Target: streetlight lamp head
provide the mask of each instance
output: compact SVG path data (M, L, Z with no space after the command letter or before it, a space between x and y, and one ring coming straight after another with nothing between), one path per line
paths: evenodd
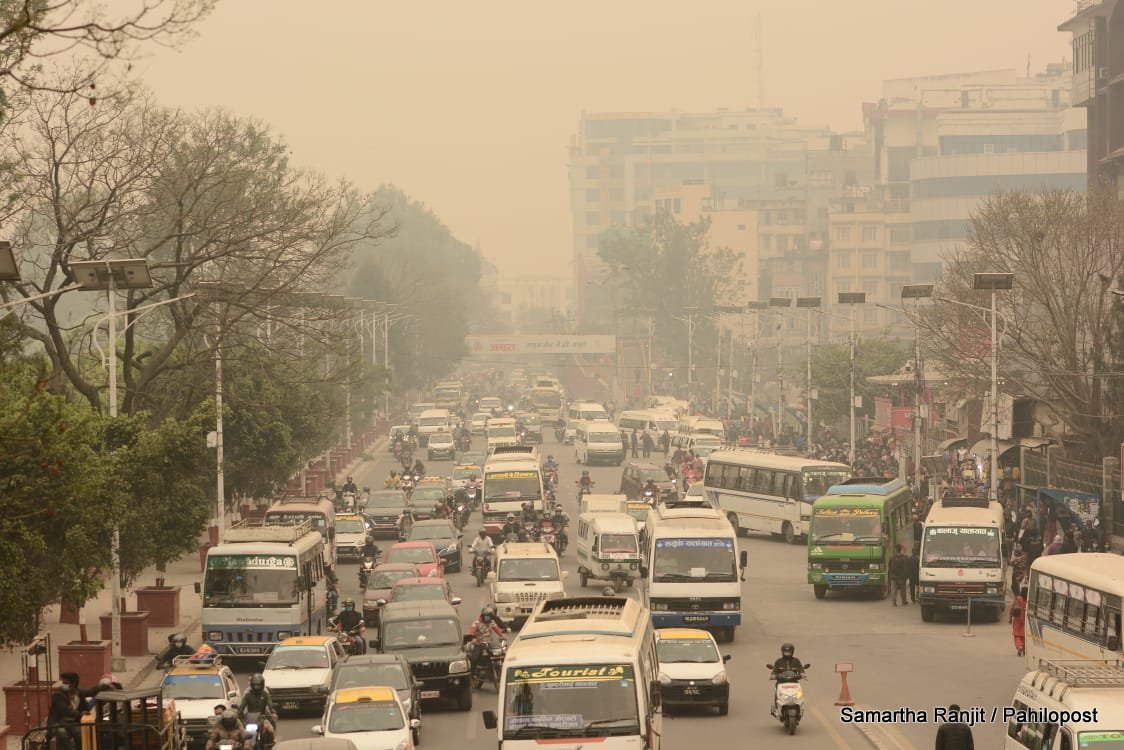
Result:
M768 303L770 307L779 307L786 308L791 306L794 298L786 297L771 297Z
M864 304L866 301L866 292L838 292L838 304Z
M764 301L750 301L746 303L746 310L757 310L764 309L768 307L768 302Z
M901 295L901 299L917 299L932 298L934 291L934 284L908 284L902 286Z
M71 274L82 289L90 291L103 291L110 289L111 279L114 289L131 289L152 288L153 282L145 259L139 259L115 259L84 261L77 261L69 264Z
M822 304L822 298L817 296L815 297L800 297L796 298L796 308L820 308Z
M20 275L18 266L12 248L11 243L7 241L0 241L0 282L11 282L15 283L20 281Z
M973 276L973 288L977 290L989 290L993 291L1006 290L1010 290L1013 288L1014 274L1009 272L990 272L986 273L975 273Z

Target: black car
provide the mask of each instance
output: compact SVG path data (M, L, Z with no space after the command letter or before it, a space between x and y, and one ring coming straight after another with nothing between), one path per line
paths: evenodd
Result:
M396 690L409 719L420 719L420 689L407 660L402 654L369 654L353 655L335 666L330 679L329 692L333 694L336 690L354 687L383 686L390 687Z
M659 493L659 498L655 501L677 498L678 493L675 481L669 478L665 470L656 464L648 461L630 461L625 465L622 474L619 493L625 495L631 500L642 499L643 490L649 480L653 481Z
M408 660L415 678L419 684L419 695L422 700L445 698L455 700L458 711L467 711L472 709L472 692L469 666L463 644L462 631L457 611L449 603L434 601L410 601L406 602L391 602L382 608L378 638L370 643L379 652L385 654L401 654Z
M372 536L386 536L399 538L403 523L404 517L407 512L408 502L405 492L398 489L387 489L370 493L364 512L370 524Z
M434 518L438 506L444 504L447 497L447 492L445 488L439 485L423 485L414 488L409 499L408 511L413 521L417 522Z
M439 555L446 563L445 572L460 572L463 568L463 558L461 545L462 533L458 531L451 521L447 519L433 519L415 522L411 527L406 541L430 541L437 550Z

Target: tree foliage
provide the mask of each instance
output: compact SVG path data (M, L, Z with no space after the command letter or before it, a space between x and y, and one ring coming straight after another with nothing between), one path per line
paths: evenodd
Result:
M990 197L973 216L965 249L948 259L936 293L964 305L937 302L917 314L928 361L950 376L959 377L985 392L990 382L990 292L973 290L974 272L1013 272L1014 290L998 292L1000 341L999 373L1004 393L1037 401L1052 412L1055 420L1091 460L1115 453L1124 434L1124 422L1109 396L1117 367L1112 360L1114 298L1109 289L1124 269L1124 207L1110 190L1098 188L1086 193L1056 189L1039 193L1001 192Z
M812 356L812 378L818 397L813 408L813 417L816 422L832 426L846 426L849 422L848 404L850 393L850 344L844 343L815 347ZM912 355L908 344L898 340L883 338L858 340L855 350L855 394L862 397L863 411L872 414L875 396L883 395L883 390L867 382L867 376L885 375L899 371ZM792 371L798 383L803 379L804 371Z

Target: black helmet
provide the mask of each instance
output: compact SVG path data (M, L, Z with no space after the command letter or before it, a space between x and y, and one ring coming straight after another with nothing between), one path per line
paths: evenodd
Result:
M221 716L220 722L223 727L228 730L234 730L237 726L238 720L238 716L236 712L230 709L226 709Z
M589 476L589 471L587 470L583 470L582 472L582 476L585 477L585 476Z
M790 657L794 655L795 648L792 643L782 643L781 650L782 656L786 657Z
M264 689L265 685L264 675L256 673L250 677L249 684L251 690L258 691Z
M173 644L177 647L182 647L186 645L187 639L185 635L180 633L175 633L172 637Z
M345 611L354 611L355 607L355 601L350 598L346 598L342 603L342 609Z
M480 617L483 622L490 623L494 619L495 615L495 609L491 606L486 606L481 610Z
M549 461L553 461L554 459L553 455L552 454L548 454L547 459Z

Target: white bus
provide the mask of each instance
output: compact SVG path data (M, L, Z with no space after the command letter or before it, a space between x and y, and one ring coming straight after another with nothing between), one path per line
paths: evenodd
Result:
M545 511L545 496L542 472L536 451L532 451L526 456L515 453L497 453L489 456L483 471L482 500L483 526L487 533L495 539L499 539L508 514L520 516L523 504L529 502L541 513Z
M643 593L656 627L692 627L717 631L728 641L733 641L736 627L741 623L740 576L747 564L747 555L744 551L739 554L735 530L723 515L721 510L713 507L705 498L686 498L679 500L662 502L649 511L643 534L644 564L640 571L645 584Z
M776 454L752 449L727 449L713 452L708 456L703 490L710 501L722 509L733 526L739 531L767 532L775 536L780 535L789 543L795 543L806 535L814 501L834 485L841 484L851 477L851 470L845 464Z
M292 525L276 526L245 522L236 524L225 532L223 542L208 551L203 581L196 589L202 593L202 639L223 655L234 657L258 657L268 654L279 641L295 636L327 633L326 579L323 561L323 538L309 519Z
M970 606L989 610L992 621L998 621L1006 608L1005 589L1006 562L1003 552L1004 511L1001 503L986 498L948 497L933 505L926 518L921 539L918 589L922 621L931 622L940 611L965 611Z
M1028 669L1036 669L1041 661L1068 661L1121 662L1124 658L1121 648L1122 602L1124 595L1124 557L1109 553L1077 553L1039 557L1034 563L1030 572L1027 597L1025 658Z
M617 426L619 430L628 434L635 428L640 435L647 431L656 441L665 431L670 435L677 434L679 427L679 419L675 414L656 410L634 410L621 412L617 419Z
M648 611L633 599L608 597L545 600L539 604L508 650L504 661L497 710L483 712L485 728L498 730L498 750L536 750L545 744L563 750L594 746L600 750L659 750L661 745L660 682L653 627Z

